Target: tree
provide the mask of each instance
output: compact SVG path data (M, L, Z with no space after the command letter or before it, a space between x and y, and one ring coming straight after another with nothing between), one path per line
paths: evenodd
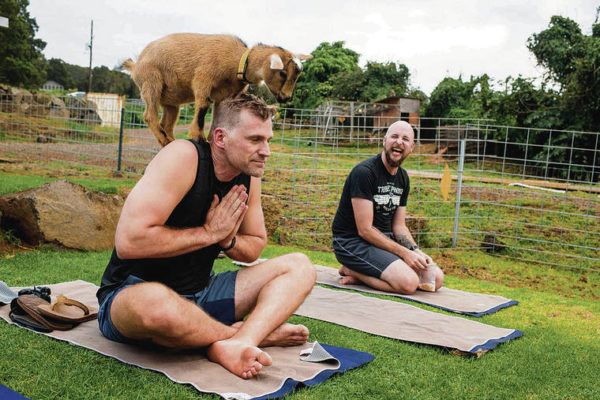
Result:
M528 47L534 54L539 64L547 69L549 74L548 80L559 85L561 89L560 105L562 110L561 121L558 127L569 129L600 131L600 27L598 23L599 6L597 13L596 20L592 27L592 36L584 35L576 22L568 18L557 16L551 18L548 28L530 37L528 41Z
M541 32L534 34L528 39L527 46L530 51L534 54L539 65L547 69L552 79L561 84L565 84L570 74L574 72L576 60L580 58L585 54L584 37L578 24L574 21L568 18L559 16L553 16L550 21L549 27Z
M66 89L71 89L76 87L75 82L67 67L67 63L60 59L53 58L48 61L47 74L47 79L52 80L62 85Z
M425 117L435 117L439 118L452 117L465 117L470 116L477 117L480 115L465 115L472 106L471 102L473 97L473 91L479 80L473 78L469 81L463 83L462 76L457 78L446 77L434 88L429 99L429 103L425 113Z
M31 18L27 10L29 0L1 0L0 5L0 15L9 18L9 28L0 28L0 81L16 86L37 87L43 83L46 77L46 62L41 52L45 48L46 42L35 38L38 26L34 18Z
M382 63L376 62L368 62L364 71L365 79L365 86L363 89L362 100L367 101L377 101L392 96L404 96L408 89L410 75L408 67L403 64L397 64L393 62Z
M286 104L286 107L301 108L314 108L330 96L334 88L330 78L339 73L354 71L358 66L359 54L350 49L344 47L344 41L332 42L334 43L323 42L311 53L313 58L305 63L303 72L297 82L292 101Z

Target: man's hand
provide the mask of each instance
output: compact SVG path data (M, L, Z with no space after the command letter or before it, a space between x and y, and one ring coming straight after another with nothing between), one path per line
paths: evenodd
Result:
M247 205L240 215L238 221L235 226L231 233L224 239L222 241L218 242L218 245L222 248L228 248L231 244L233 239L236 235L245 216L247 212L248 208Z
M433 262L432 258L428 255L419 249L417 249L414 251L426 259L426 261L427 265L431 265Z
M428 263L427 256L425 257L417 251L413 251L406 249L403 255L401 256L405 263L415 271L419 270L423 270L427 269ZM431 260L429 257L429 263Z
M248 195L243 185L236 185L230 191L219 203L218 196L215 195L207 215L204 227L208 234L211 236L215 243L229 245L232 239L235 235L248 208L246 202Z

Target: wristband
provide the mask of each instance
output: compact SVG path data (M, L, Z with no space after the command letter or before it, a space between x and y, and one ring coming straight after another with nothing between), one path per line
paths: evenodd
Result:
M234 236L229 246L226 247L226 248L219 246L221 250L225 252L231 250L236 244L236 236Z

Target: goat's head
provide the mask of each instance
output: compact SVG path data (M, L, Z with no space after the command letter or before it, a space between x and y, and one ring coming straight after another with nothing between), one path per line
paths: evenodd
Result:
M263 66L263 78L265 83L269 89L276 97L279 102L284 102L291 99L295 85L299 75L302 70L302 62L311 59L312 55L296 54L290 53L289 51L279 48L273 48L274 51L271 53Z

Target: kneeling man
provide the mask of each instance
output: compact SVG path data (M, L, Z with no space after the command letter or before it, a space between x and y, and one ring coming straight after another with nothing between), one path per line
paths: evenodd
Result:
M115 246L97 295L100 306L98 320L102 334L111 340L127 343L149 344L173 348L207 348L207 357L242 378L251 378L273 361L259 346L298 346L307 340L309 332L305 326L286 324L286 320L304 300L314 285L315 277L314 267L303 253L274 258L257 266L216 274L212 272L213 262L221 250L233 259L248 262L256 260L266 244L267 239L261 202L261 179L270 150L269 142L272 137L272 109L256 97L244 94L232 99L224 100L215 109L209 142L193 140L177 140L164 147L148 165L143 176L127 197L116 229Z
M389 127L384 138L382 153L366 160L355 166L346 180L338 208L333 223L333 248L337 259L342 265L340 272L342 284L362 283L379 290L404 294L413 294L420 286L422 290L435 291L443 285L443 271L416 244L406 224L406 208L409 191L409 179L406 171L400 165L415 148L413 128L407 122L397 121Z

